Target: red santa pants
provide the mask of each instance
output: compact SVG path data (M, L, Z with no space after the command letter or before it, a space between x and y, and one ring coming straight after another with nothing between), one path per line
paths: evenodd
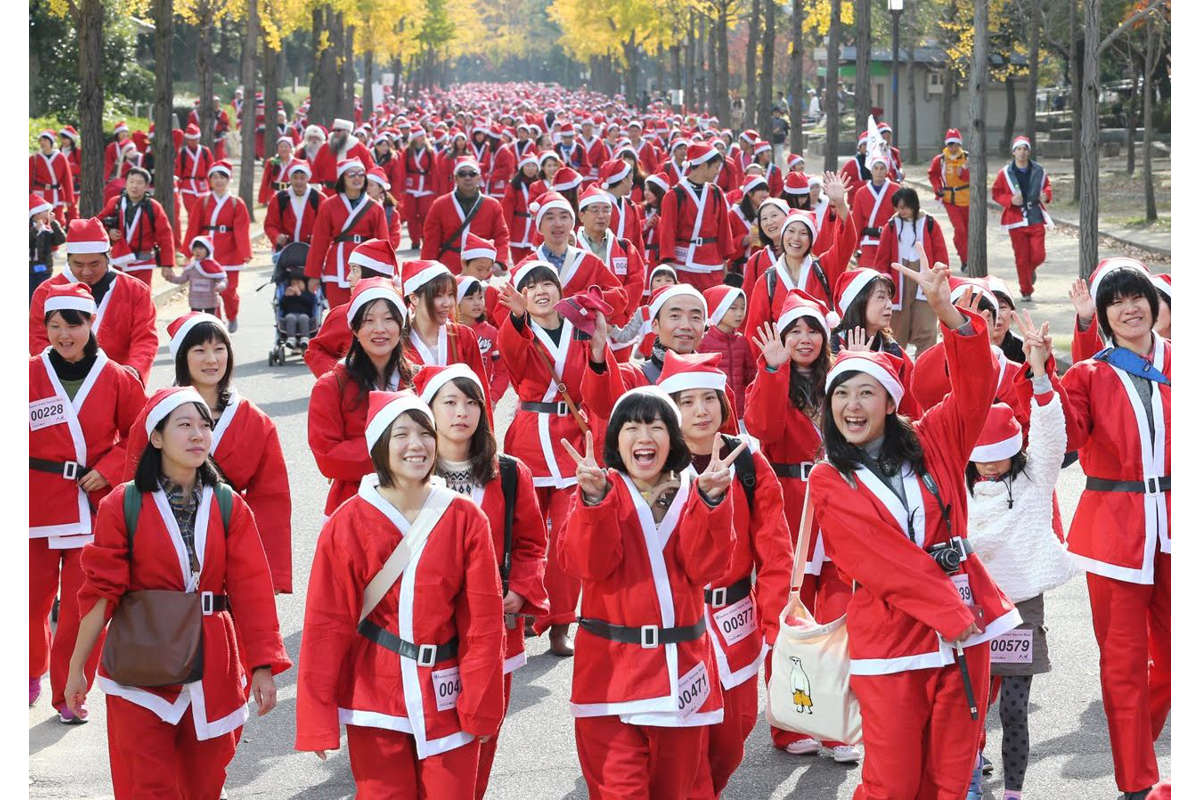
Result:
M875 268L876 254L878 250L878 245L873 244L869 245L861 245L859 254L857 260L857 267L870 267Z
M975 697L979 705L979 720L970 720L964 684L957 664L882 675L851 675L850 682L862 708L864 758L860 785L855 790L854 800L961 800L965 796L977 759L985 719L990 667L989 646L982 644L966 649L965 656Z
M705 749L705 726L674 728L625 724L616 716L576 717L575 728L577 752L591 800L684 800L693 786Z
M163 721L154 712L115 695L106 696L108 747L115 800L217 800L225 781L228 764L232 761L236 747L233 731L204 741L197 741L192 715L194 708L189 706L178 723L173 725Z
M346 729L352 774L355 780L358 800L412 800L416 798L470 798L474 796L479 752L479 744L477 739L457 748L421 759L417 757L415 741L412 735L384 729L347 724Z
M737 686L723 690L724 718L722 723L702 727L706 734L707 745L704 750L706 757L701 759L697 772L695 784L689 796L693 800L713 800L720 797L730 778L743 760L745 742L755 725L758 714L757 674Z
M30 588L29 603L29 676L36 679L50 671L51 703L58 711L65 707L64 689L71 655L74 649L80 619L77 597L83 578L80 563L82 548L50 549L47 538L30 538L29 543ZM90 689L101 651L101 639L86 663L84 673ZM61 598L57 626L52 639L49 619L56 593Z
M1045 260L1045 224L1038 224L1009 229L1009 233L1013 249L1021 295L1030 295L1034 292L1035 271Z
M969 206L960 206L949 204L943 204L953 228L953 243L962 264L967 263L968 249L968 236Z
M830 622L845 614L852 594L852 587L844 581L833 562L825 561L820 576L805 575L801 587L801 599L812 612L818 623L822 624ZM812 739L813 737L771 726L772 741L777 749L785 749L792 742ZM820 745L831 748L845 744L844 742L829 740L821 740ZM767 657L765 678L768 683L771 675L771 658Z
M479 756L475 787L475 796L478 800L482 800L486 792L489 781L498 742L499 730L496 736L479 745ZM512 673L508 673L503 676L503 694L504 700L503 713L506 713L511 699Z
M227 287L219 293L222 299L225 318L230 321L236 321L240 305L240 300L238 294L238 287L240 270L227 270Z
M575 490L574 486L566 488L538 487L537 492L540 507L547 519L550 543L545 574L545 581L550 607L549 616L536 620L534 630L539 634L552 625L568 624L577 620L576 611L581 591L581 583L579 579L568 574L560 564L558 556L559 541L566 522L567 514Z
M693 272L682 269L680 269L676 263L677 274L681 282L694 286L697 290L702 292L710 288L723 284L725 274L724 270L718 270L711 272Z
M1134 792L1154 785L1159 779L1154 743L1161 732L1170 709L1171 693L1171 558L1170 554L1156 553L1154 567L1155 581L1153 585L1134 584L1089 573L1087 579L1095 635L1100 651L1100 675L1103 701L1108 723L1117 786L1121 791Z
M334 281L322 282L321 288L329 304L329 308L334 308L339 305L349 303L351 292L350 288L343 288L339 286Z
M418 197L407 193L404 198L404 215L407 225L412 248L419 249L423 240L423 231L425 220L435 198L433 194Z

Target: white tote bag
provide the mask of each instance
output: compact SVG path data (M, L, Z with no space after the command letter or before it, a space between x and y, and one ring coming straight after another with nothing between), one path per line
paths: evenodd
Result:
M779 632L772 653L772 674L768 683L767 716L769 723L785 730L806 734L818 739L857 744L862 741L862 724L860 706L849 685L850 665L845 615L827 624L818 624L800 598L799 587L804 575L806 556L813 533L810 505L806 495L794 564L789 599L780 616Z

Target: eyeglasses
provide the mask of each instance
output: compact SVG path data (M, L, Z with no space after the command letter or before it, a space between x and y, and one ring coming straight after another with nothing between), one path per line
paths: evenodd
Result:
M456 173L456 177L473 178L478 177L480 173L475 171L461 171Z

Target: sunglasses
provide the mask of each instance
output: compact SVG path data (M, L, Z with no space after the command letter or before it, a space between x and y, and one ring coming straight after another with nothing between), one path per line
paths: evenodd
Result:
M473 178L478 177L480 173L476 171L461 171L456 173L456 177Z

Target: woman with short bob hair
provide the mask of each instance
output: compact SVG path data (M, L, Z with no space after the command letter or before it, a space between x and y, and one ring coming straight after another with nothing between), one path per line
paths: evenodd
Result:
M308 590L297 693L296 750L314 752L322 760L339 746L343 723L358 797L368 800L387 798L475 797L479 746L497 734L504 712L502 684L503 639L501 590L489 522L478 506L437 480L437 437L432 410L412 392L371 391L363 447L374 467L352 496L331 515L318 539Z
M584 584L571 696L577 750L588 790L594 796L626 795L671 800L688 797L706 752L706 727L722 719L722 693L714 688L719 676L713 651L707 639L703 589L726 572L733 544L730 468L745 444L721 458L721 436L713 436L709 466L697 476L690 468L691 454L681 429L679 408L659 386L643 386L624 393L614 404L604 439L605 470L597 465L590 431L582 455L567 441L562 442L577 463L575 504L554 557Z
M241 729L249 716L246 683L262 717L276 705L275 675L291 667L279 632L270 572L252 513L242 498L221 481L210 457L213 422L205 401L193 387L173 387L158 391L149 399L143 429L148 441L139 461L134 480L115 489L100 504L94 542L85 547L82 559L84 579L78 598L82 615L66 688L67 704L80 716L88 689L83 667L114 610L119 610L127 593L147 591L202 594L201 638L202 678L174 685L135 686L119 683L108 671L108 660L100 666L99 685L105 690L109 753L115 797L121 800L145 797L218 797ZM253 665L248 676L242 664Z

